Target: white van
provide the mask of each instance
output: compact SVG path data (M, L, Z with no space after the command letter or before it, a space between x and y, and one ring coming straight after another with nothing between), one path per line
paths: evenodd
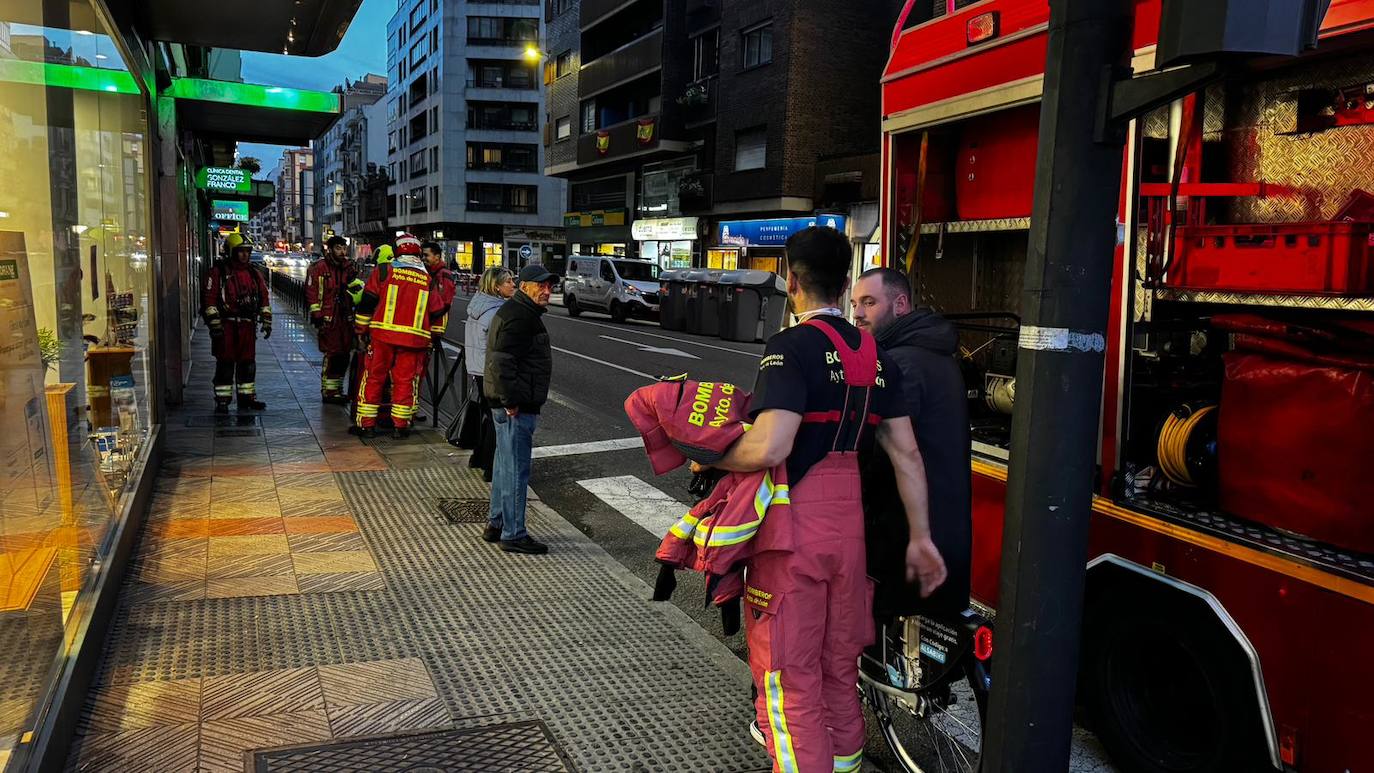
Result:
M583 310L595 310L607 313L618 323L632 316L648 317L659 312L659 267L655 262L610 257L573 255L568 258L566 278L563 287L564 304L571 316L578 316Z

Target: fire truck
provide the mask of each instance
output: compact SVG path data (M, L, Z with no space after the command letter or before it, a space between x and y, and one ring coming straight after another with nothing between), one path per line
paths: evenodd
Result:
M1120 769L1132 771L1374 771L1374 246L1374 1L1332 0L1320 28L1317 48L1299 57L1248 60L1197 90L1129 124L1118 213L1114 271L1078 685L1081 717ZM899 266L912 257L915 301L935 308L959 325L973 430L974 542L973 594L980 614L995 617L1022 293L1032 202L1049 11L1047 0L906 0L882 80L884 202L878 237L886 264ZM1136 75L1154 71L1160 21L1170 0L1136 0L1132 68Z

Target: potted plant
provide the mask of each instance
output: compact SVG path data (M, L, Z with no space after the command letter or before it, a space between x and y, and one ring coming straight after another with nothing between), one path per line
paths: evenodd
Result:
M52 329L44 328L37 329L37 339L41 361L44 367L45 376L51 372L60 358L65 345Z

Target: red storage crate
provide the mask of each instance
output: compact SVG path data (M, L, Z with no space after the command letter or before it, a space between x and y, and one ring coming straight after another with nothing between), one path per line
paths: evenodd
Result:
M1374 223L1325 221L1321 222L1255 225L1180 226L1175 237L1176 257L1168 271L1166 286L1195 289L1308 294L1374 295L1374 271L1371 267L1371 235Z

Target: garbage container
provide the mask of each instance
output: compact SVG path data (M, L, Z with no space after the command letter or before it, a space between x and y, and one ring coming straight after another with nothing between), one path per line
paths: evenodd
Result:
M678 269L663 271L660 275L660 325L664 330L675 331L684 331L687 327L687 276L690 270Z
M725 272L721 270L711 269L709 270L693 270L688 272L687 301L687 325L686 332L709 336L717 336L719 329L719 308L723 293L719 282L721 277Z
M721 286L727 291L719 308L719 336L726 340L741 342L764 341L781 329L786 311L786 284L777 274L758 270L726 271L727 276L722 278Z

